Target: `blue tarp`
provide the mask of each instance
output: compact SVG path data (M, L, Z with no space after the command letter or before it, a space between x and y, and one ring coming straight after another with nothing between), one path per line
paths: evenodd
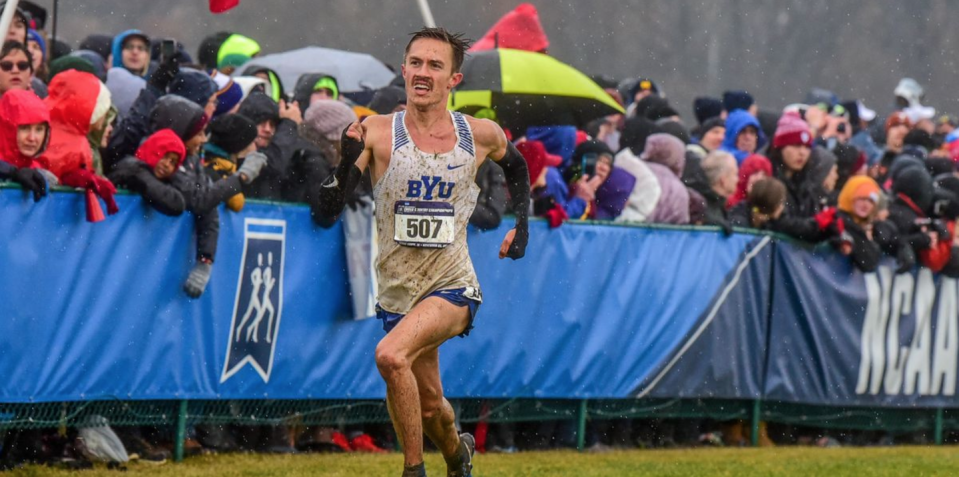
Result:
M959 332L956 282L921 271L894 277L887 265L877 274L863 275L836 253L776 242L767 236L592 224L571 224L555 229L534 221L527 257L515 262L495 257L510 222L495 231L469 231L469 246L484 296L471 336L446 343L441 352L442 376L448 397L593 398L663 397L765 399L816 404L902 406L953 405ZM0 285L3 313L0 319L0 402L38 402L101 399L343 399L382 398L386 391L373 361L374 348L384 332L377 319L353 320L342 227L323 229L312 225L307 207L249 202L241 214L222 210L218 253L210 285L200 299L188 299L181 286L194 262L193 222L188 216L172 218L155 213L134 196L119 196L120 213L94 225L84 221L82 194L57 193L35 204L19 190L0 189Z

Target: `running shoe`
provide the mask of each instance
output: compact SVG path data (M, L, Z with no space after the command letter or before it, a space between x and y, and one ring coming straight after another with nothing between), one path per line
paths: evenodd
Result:
M461 462L457 469L448 469L447 477L472 477L472 460L475 450L475 439L470 433L460 433L460 439L461 441L460 446Z

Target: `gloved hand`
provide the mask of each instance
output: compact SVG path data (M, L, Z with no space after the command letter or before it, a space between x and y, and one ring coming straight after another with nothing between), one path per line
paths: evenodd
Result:
M359 122L354 122L348 126L342 131L341 138L341 163L338 168L348 170L348 166L354 165L362 153L365 149L365 127Z
M898 274L911 272L916 263L916 256L914 250L907 244L903 244L898 247L896 258L897 267L896 272Z
M35 202L39 201L42 197L46 196L48 192L48 188L46 180L42 173L36 169L28 168L18 168L13 174L12 179L21 185L24 189L32 192Z
M210 278L212 271L212 264L200 261L196 264L191 271L184 285L184 290L191 298L198 298L204 292Z
M173 55L158 67L151 76L148 82L148 84L165 94L169 85L180 71L179 64L179 55Z
M119 211L118 207L114 199L116 188L108 179L94 175L90 170L80 168L65 174L62 178L63 184L72 187L82 188L91 190L98 196L104 200L107 204L108 214L113 215Z
M529 234L528 226L518 226L514 229L515 233L512 243L511 243L506 253L506 257L516 260L523 258L528 244Z
M249 184L256 179L267 162L267 158L264 153L256 152L252 152L245 157L242 165L237 172L240 176L241 181L245 184Z

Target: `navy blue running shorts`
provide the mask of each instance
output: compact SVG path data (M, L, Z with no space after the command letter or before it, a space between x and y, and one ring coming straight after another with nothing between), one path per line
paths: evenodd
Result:
M429 294L427 297L439 297L458 307L469 307L469 322L465 330L458 336L463 337L468 336L473 327L473 323L477 312L481 302L475 299L466 297L467 288L459 288L461 289L441 290ZM383 320L383 328L388 333L399 324L399 323L406 315L393 313L383 310L377 303L376 307L377 319Z

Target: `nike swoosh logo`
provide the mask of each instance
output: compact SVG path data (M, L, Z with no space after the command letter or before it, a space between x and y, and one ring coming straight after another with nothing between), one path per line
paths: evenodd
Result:
M460 164L462 165L455 166L449 165L447 166L448 170L453 170L457 169L466 165L467 164Z

